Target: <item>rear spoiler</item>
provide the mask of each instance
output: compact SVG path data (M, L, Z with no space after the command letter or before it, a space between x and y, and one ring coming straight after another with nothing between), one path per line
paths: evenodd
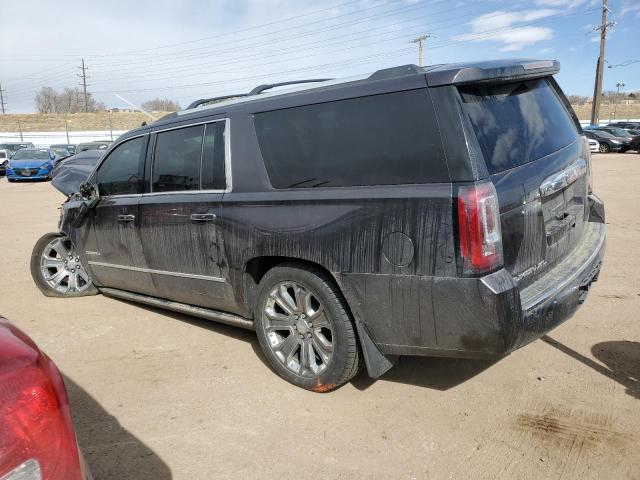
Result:
M455 85L502 82L514 80L538 78L555 75L560 71L560 63L555 60L535 60L524 59L520 60L507 60L480 62L473 64L451 64L429 67L425 67L427 83L430 86Z

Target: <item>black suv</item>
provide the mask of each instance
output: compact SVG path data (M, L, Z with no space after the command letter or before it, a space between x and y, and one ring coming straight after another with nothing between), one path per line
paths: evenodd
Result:
M88 179L64 205L58 233L46 235L37 244L32 255L32 275L45 296L80 296L97 292L255 330L266 359L278 374L296 385L316 391L329 391L354 377L363 360L371 377L381 376L402 354L481 358L499 357L540 337L575 313L600 270L605 244L604 208L591 189L590 152L576 117L553 78L560 66L554 61L501 61L420 68L412 65L382 70L363 78L300 84L278 92L265 84L244 95L197 101L188 109L123 135L106 153Z

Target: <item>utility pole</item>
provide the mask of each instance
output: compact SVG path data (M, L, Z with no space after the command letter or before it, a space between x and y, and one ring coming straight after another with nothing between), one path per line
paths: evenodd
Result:
M22 142L24 141L23 136L23 134L20 120L19 119L17 120L19 132L20 137L20 141Z
M113 141L113 132L112 115L112 109L110 109L109 112L109 117L110 135L111 141Z
M66 134L67 144L69 144L70 143L69 136L68 121L66 117L65 118L65 126Z
M599 115L601 100L601 95L603 79L603 72L605 60L605 49L607 29L614 26L616 22L611 22L607 23L607 15L608 11L607 0L603 0L602 5L602 16L601 25L594 30L596 31L600 31L600 50L596 70L596 74L592 106L591 119L591 124L594 125L598 124L599 120Z
M3 93L5 90L3 90L1 84L0 85L0 103L1 109L3 116L6 112L5 111L5 104L4 100Z
M85 113L88 112L88 99L87 84L87 80L86 69L84 59L82 59L82 62L81 67L77 67L81 70L82 73L77 76L81 78L82 82L81 86L83 87L84 99L84 109Z
M427 35L423 34L411 41L411 43L418 44L419 62L419 66L423 66L423 53L424 43L427 39L431 37L431 35Z
M614 108L614 113L613 118L616 119L617 111L617 107L619 102L620 96L620 88L622 88L626 86L626 84L622 82L617 82L619 83L616 83L617 90L615 107Z

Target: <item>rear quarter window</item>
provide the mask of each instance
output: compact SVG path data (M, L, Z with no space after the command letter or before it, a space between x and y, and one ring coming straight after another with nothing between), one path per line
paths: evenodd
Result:
M329 102L258 113L254 117L256 131L261 151L271 183L276 189L429 183L449 181L441 140L428 91L420 89Z
M572 143L578 138L579 134L571 116L553 87L546 78L533 80L490 85L478 85L459 87L464 109L470 120L491 174L498 173L544 157Z

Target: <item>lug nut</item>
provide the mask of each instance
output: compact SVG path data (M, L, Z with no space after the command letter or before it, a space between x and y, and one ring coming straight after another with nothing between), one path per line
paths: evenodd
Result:
M312 334L311 336L311 333L307 333L307 337L310 338L311 338Z

